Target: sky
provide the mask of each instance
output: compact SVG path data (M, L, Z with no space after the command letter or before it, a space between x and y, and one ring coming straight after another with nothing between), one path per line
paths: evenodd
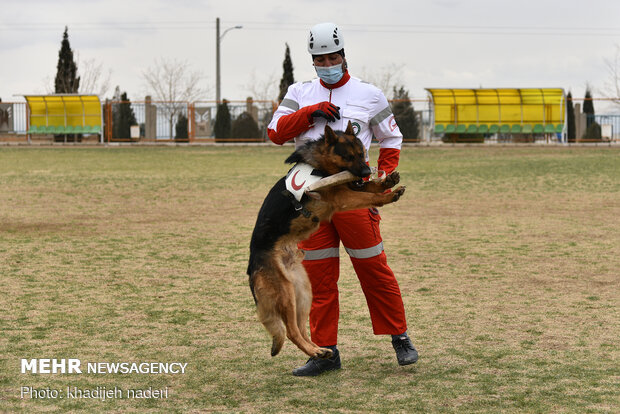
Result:
M620 1L614 0L462 0L294 0L284 1L96 0L2 0L0 18L0 98L5 102L22 100L19 94L51 92L64 28L68 26L71 46L77 56L79 71L87 65L101 67L102 78L109 78L110 87L102 97L111 97L117 85L133 100L142 100L149 92L143 74L160 59L185 63L190 71L200 73L206 101L215 99L215 19L220 18L221 31L241 24L244 28L229 30L221 40L221 98L243 101L247 96L276 99L286 44L290 46L295 80L308 80L316 77L306 45L309 28L316 23L330 21L338 24L344 37L350 74L383 86L389 76L392 84L402 85L416 99L426 99L425 88L492 88L561 87L582 98L588 84L596 97L609 92L610 75L608 62L613 61L620 46ZM614 108L604 102L596 103L598 114L604 108ZM392 91L384 91L389 98Z

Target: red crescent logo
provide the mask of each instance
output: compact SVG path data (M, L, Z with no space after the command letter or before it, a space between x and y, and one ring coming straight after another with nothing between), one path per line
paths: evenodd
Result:
M298 186L295 182L295 178L299 172L299 171L300 170L296 171L292 178L291 183L292 188L296 191L300 190L302 188L306 181L305 180L299 185Z
M394 131L396 129L397 125L396 121L394 116L392 116L389 121L389 126L391 131Z

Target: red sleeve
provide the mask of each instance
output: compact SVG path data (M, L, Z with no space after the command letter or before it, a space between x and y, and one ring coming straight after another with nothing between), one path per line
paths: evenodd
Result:
M308 113L308 109L311 107L305 107L293 113L280 117L277 122L277 131L272 129L268 129L268 135L271 141L279 145L281 145L305 131L309 129L312 125L312 118Z
M384 171L389 174L397 168L399 162L400 150L393 148L380 148L378 160L378 169Z

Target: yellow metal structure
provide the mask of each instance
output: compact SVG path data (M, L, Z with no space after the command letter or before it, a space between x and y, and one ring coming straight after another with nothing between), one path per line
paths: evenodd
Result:
M97 134L102 132L102 105L97 95L58 94L50 95L24 95L28 105L29 117L29 134Z
M566 106L566 100L563 88L490 89L427 89L430 95L433 107L435 133L527 133L531 134L554 133L560 133L564 129Z

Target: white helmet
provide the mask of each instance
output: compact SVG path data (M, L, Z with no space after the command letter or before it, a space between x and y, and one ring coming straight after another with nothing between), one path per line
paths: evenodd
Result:
M333 23L320 23L311 28L308 39L308 50L311 55L320 55L338 52L344 48L344 40L342 34L341 34L337 25Z

